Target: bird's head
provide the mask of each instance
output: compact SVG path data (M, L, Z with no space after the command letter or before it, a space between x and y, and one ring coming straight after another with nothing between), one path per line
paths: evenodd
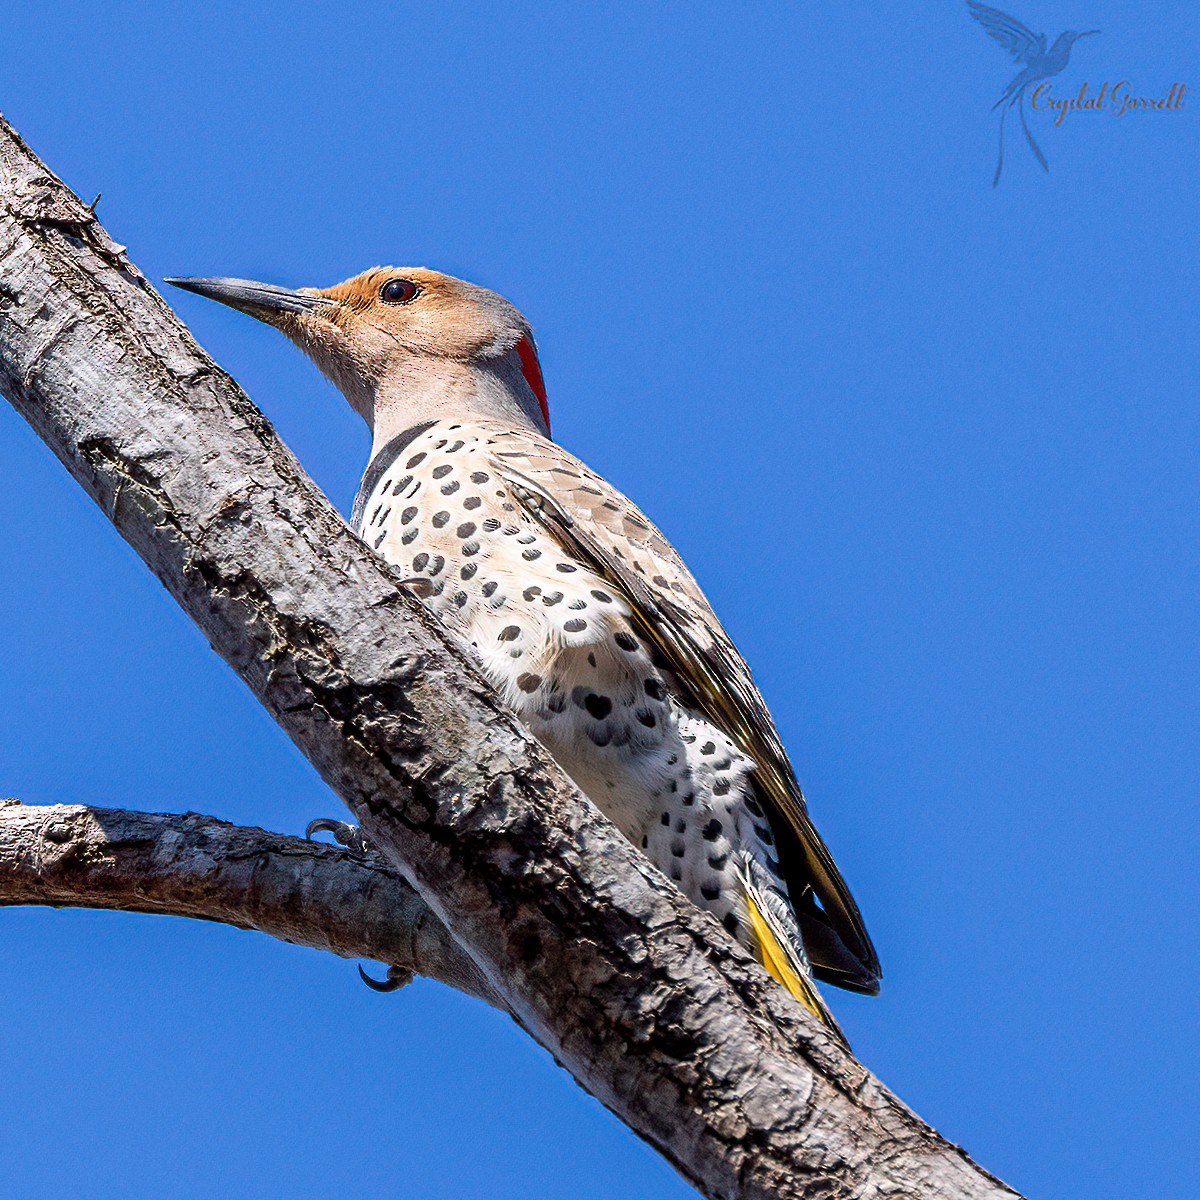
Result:
M549 433L549 422L544 383L529 323L510 302L484 288L429 269L377 267L329 288L289 288L233 278L170 278L166 282L228 305L276 327L302 348L334 383L380 437L431 417L471 415L522 422Z
M1098 35L1101 31L1095 30L1090 31L1064 31L1056 40L1056 44L1068 47L1072 46L1076 41L1084 37L1089 36Z

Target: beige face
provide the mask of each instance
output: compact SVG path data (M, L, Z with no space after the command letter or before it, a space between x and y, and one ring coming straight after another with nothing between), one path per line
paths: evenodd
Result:
M278 328L302 348L345 395L350 404L375 428L382 411L387 421L417 410L449 410L457 404L499 417L524 414L536 423L544 393L527 322L512 304L485 288L424 268L377 267L329 288L290 289L238 278L176 278L167 282L231 306Z
M516 309L495 294L477 286L428 269L377 267L318 293L335 302L336 307L327 311L328 317L351 337L370 337L374 332L392 340L408 352L467 361L477 357L491 357L511 348L524 330L524 323ZM415 294L405 299L405 283L415 286Z
M282 311L260 314L304 348L348 396L362 384L376 389L392 369L422 358L466 363L495 357L512 348L529 327L513 305L483 288L425 268L379 267L325 289L304 289L305 293L331 302L304 312Z
M302 347L364 417L372 421L376 396L388 383L440 365L467 364L505 354L529 329L513 305L483 288L425 268L377 267L326 289L303 289L308 295L329 301L302 312L282 310L261 315Z

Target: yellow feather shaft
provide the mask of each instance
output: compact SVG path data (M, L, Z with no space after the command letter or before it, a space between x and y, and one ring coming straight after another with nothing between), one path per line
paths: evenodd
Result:
M844 1035L817 992L814 984L794 968L785 950L770 927L751 894L745 895L752 928L759 951L759 961L771 976L777 980L786 990L844 1042Z

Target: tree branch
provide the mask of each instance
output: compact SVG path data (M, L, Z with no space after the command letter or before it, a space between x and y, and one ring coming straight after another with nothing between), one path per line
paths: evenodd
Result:
M377 855L358 856L331 845L234 825L199 814L155 814L72 805L26 806L15 800L0 800L0 906L37 905L117 910L197 918L261 932L286 942L327 951L345 958L369 958L440 981L494 1005L498 997L409 884Z
M591 1091L710 1197L999 1197L1013 1194L915 1117L770 980L707 914L687 902L573 786L386 565L356 538L233 381L212 363L86 208L41 164L7 126L0 128L0 386L355 814L367 837L409 879L524 1027Z

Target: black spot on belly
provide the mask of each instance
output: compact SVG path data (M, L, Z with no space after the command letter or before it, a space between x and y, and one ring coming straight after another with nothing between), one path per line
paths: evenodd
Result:
M670 826L670 812L664 811L661 815L661 822L663 826Z
M627 652L633 652L639 649L639 645L637 639L631 634L621 629L614 634L614 643L621 649Z
M730 912L726 914L723 919L722 923L725 928L731 935L736 936L739 930L740 923L735 913Z
M404 533L401 538L402 544L409 545L415 540L419 534L419 529L413 528Z
M412 483L412 476L408 475L398 482L393 489L393 495L398 495Z
M534 692L541 685L542 679L540 675L526 672L518 676L517 683L518 688L523 692L528 694Z
M510 625L502 629L498 636L498 640L502 642L513 641L520 637L521 631L519 627L514 625Z
M722 833L722 825L720 821L714 818L707 823L702 831L703 836L706 840L713 841Z
M542 590L540 586L534 585L525 589L522 594L525 601L532 601L540 595Z
M522 558L527 561L533 561L540 557L541 551L535 548L530 548L522 551Z
M433 516L432 521L433 526L437 528L441 528L448 524L451 515L445 511L440 511Z
M456 533L459 538L465 539L471 537L476 531L477 527L475 523L469 521L461 524L457 527Z
M728 855L723 854L721 855L709 856L708 863L711 868L718 871L724 870L727 864L728 859Z
M423 571L429 563L429 554L423 552L416 555L413 560L413 568L417 571Z
M639 710L636 714L637 720L644 726L651 729L657 725L657 719L653 713L643 710Z
M593 588L590 593L594 599L601 603L612 603L612 597L607 593Z
M479 508L482 502L481 498L477 496L471 496L465 498L463 501L463 507L468 510L473 510Z
M483 586L481 590L484 597L489 598L495 593L498 587L498 581L488 581Z
M567 702L565 694L557 693L550 696L547 702L547 707L552 713L561 714L564 710Z
M720 778L714 782L712 790L713 794L717 796L721 796L726 795L730 790L732 781L728 778Z
M583 705L590 715L601 721L611 714L613 706L611 698L593 693L589 693L585 696Z
M586 620L579 618L572 618L564 623L563 629L569 633L579 633L584 631L587 626Z
M489 481L489 475L485 472L477 471L470 474L471 481L477 484L483 484Z
M470 563L463 566L460 571L460 577L464 580L469 580L478 572L478 563Z
M649 678L644 681L644 691L648 696L657 701L663 701L665 693L661 681L656 678Z
M403 510L400 520L402 524L408 524L417 516L418 510L415 506L409 506Z
M433 479L441 479L450 474L453 468L450 464L444 464L435 468L432 473Z
M500 522L494 518L488 518L483 523L482 529L486 532L494 532L500 528Z
M571 563L563 562L556 563L556 570L562 573L573 573L577 571L577 567Z
M701 755L709 756L713 754L716 748L714 743L712 741L708 741L701 746L700 751Z
M721 890L719 885L702 885L700 889L702 895L705 900L714 901L720 896Z
M459 482L455 480L451 480L442 486L440 490L442 494L448 496L453 494L458 491L460 486Z
M410 470L418 466L427 456L425 452L421 452L409 459L405 468Z
M674 839L671 844L671 852L672 856L680 858L684 857L686 852L686 846L682 839Z
M589 739L598 747L604 747L610 744L612 740L612 733L606 726L601 726L589 729L588 734Z

